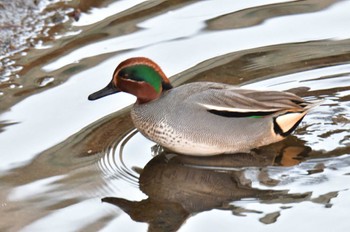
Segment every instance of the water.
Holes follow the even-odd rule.
[[[350,122],[350,33],[348,29],[350,1],[198,1],[97,1],[43,2],[30,13],[48,18],[46,12],[61,12],[65,20],[57,21],[54,27],[45,20],[37,32],[42,41],[34,46],[26,45],[27,37],[22,36],[21,49],[11,49],[1,57],[2,67],[0,90],[0,217],[0,231],[117,231],[233,231],[320,231],[348,231],[350,226],[347,219],[349,190],[350,158],[349,126]],[[239,85],[250,88],[284,90],[306,85],[311,90],[300,94],[308,100],[323,100],[321,105],[308,114],[294,134],[283,141],[257,150],[249,155],[228,155],[209,158],[195,158],[162,152],[161,148],[138,133],[133,127],[129,114],[129,106],[135,101],[134,97],[122,93],[93,102],[87,101],[87,96],[108,83],[116,65],[123,60],[133,56],[146,56],[156,61],[175,85],[195,81],[214,81]],[[81,12],[78,22],[71,17],[74,12]]]

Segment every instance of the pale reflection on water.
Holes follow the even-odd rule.
[[[276,0],[256,1],[115,1],[72,1],[69,9],[59,2],[51,4],[51,9],[66,9],[66,13],[81,12],[79,21],[65,20],[41,32],[42,43],[3,61],[7,78],[0,78],[0,216],[0,231],[148,231],[230,231],[234,229],[238,231],[347,231],[350,227],[347,217],[349,207],[347,203],[350,167],[350,97],[350,33],[348,29],[350,1],[280,1]],[[125,58],[141,55],[155,59],[176,86],[191,81],[212,81],[228,83],[250,88],[285,90],[301,86],[309,87],[310,91],[299,94],[310,100],[323,100],[322,104],[307,116],[294,134],[282,142],[258,149],[249,154],[238,154],[204,158],[193,158],[165,152],[133,129],[128,107],[136,99],[125,94],[120,94],[92,102],[87,101],[87,96],[107,83],[116,65]]]

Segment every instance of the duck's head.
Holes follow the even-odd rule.
[[[104,88],[88,96],[88,100],[95,100],[105,96],[123,91],[132,94],[136,96],[139,103],[145,103],[158,98],[161,95],[162,91],[167,90],[173,88],[168,79],[165,75],[161,69],[156,63],[149,59],[144,57],[134,57],[126,60],[120,63],[114,71],[112,81]]]

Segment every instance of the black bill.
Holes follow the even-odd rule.
[[[111,81],[105,88],[104,88],[88,96],[88,100],[95,100],[112,94],[120,92],[120,90],[115,87]]]

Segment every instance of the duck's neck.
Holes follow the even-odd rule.
[[[162,85],[161,90],[160,92],[155,91],[155,90],[152,86],[147,83],[142,83],[142,87],[137,90],[136,93],[132,93],[136,96],[137,96],[137,101],[135,101],[139,104],[143,104],[147,103],[151,101],[157,100],[163,93],[173,88],[173,86],[169,83],[164,83],[163,81]]]

